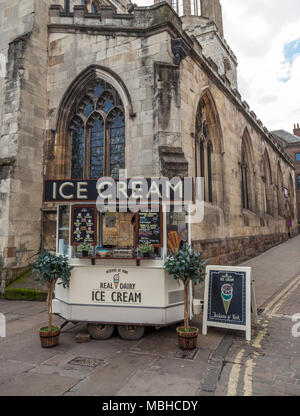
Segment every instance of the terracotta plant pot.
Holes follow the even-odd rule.
[[[52,331],[48,332],[47,331],[43,331],[43,329],[48,328],[46,327],[40,328],[39,335],[40,335],[41,345],[44,348],[48,348],[53,347],[57,345],[59,340],[60,328],[59,326],[55,326],[56,329]]]
[[[199,329],[194,327],[190,327],[190,331],[189,332],[185,332],[183,327],[177,327],[176,330],[178,337],[179,347],[184,350],[188,350],[195,349],[197,345],[197,338],[199,333]]]

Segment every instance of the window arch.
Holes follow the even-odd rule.
[[[202,95],[198,103],[196,112],[195,121],[194,149],[195,155],[195,176],[204,178],[204,197],[205,201],[210,202],[223,208],[224,197],[223,182],[224,171],[223,150],[222,131],[216,106],[211,92],[207,89]]]
[[[270,161],[267,149],[266,148],[264,153],[263,160],[263,181],[264,203],[264,209],[265,213],[267,213],[271,215],[273,214],[272,199],[273,201],[272,194],[273,194],[272,189],[272,173],[271,168]]]
[[[212,155],[212,147],[209,121],[207,119],[207,114],[204,101],[202,99],[199,104],[197,112],[196,119],[195,153],[196,177],[200,177],[204,179],[204,200],[208,202],[213,202],[212,189],[212,165],[211,161]]]
[[[288,191],[289,195],[290,211],[291,216],[294,217],[295,215],[294,205],[295,203],[294,183],[291,173],[289,175],[289,184]]]
[[[248,133],[247,128],[243,135],[242,141],[241,154],[241,175],[242,197],[242,208],[254,211],[255,206],[254,205],[254,195],[253,191],[254,181],[254,175],[253,156],[251,141],[250,137]]]
[[[117,176],[120,169],[125,169],[125,122],[124,109],[118,93],[112,85],[100,79],[86,86],[85,91],[75,104],[76,113],[71,119],[69,126],[71,146],[71,160],[70,167],[72,179],[80,179],[87,178],[96,179],[102,176]]]
[[[279,162],[278,161],[277,168],[277,197],[278,211],[278,215],[280,216],[284,216],[284,206],[283,181],[283,177],[281,167]]]

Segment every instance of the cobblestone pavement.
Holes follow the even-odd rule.
[[[293,323],[290,316],[300,312],[300,258],[299,254],[300,235],[244,264],[253,267],[258,305],[262,310],[257,326],[252,329],[252,342],[245,342],[244,333],[230,332],[215,328],[209,328],[208,336],[198,335],[198,349],[194,357],[180,357],[174,326],[158,330],[150,328],[141,340],[131,342],[122,340],[116,333],[110,340],[77,344],[73,337],[85,328],[84,324],[73,325],[69,323],[61,332],[59,345],[51,350],[41,348],[37,329],[47,322],[46,305],[42,302],[10,301],[0,299],[0,312],[5,315],[7,323],[7,338],[0,338],[0,396],[9,395],[88,395],[117,396],[139,395],[156,396],[257,395],[300,395],[300,339],[292,336]],[[202,323],[202,315],[195,317],[192,323],[201,329]],[[55,317],[55,323],[62,323],[61,318]],[[295,334],[300,333],[300,328],[294,327]]]
[[[160,329],[148,328],[143,338],[138,341],[124,341],[116,333],[109,339],[105,341],[92,340],[87,343],[76,343],[74,338],[77,333],[86,330],[86,324],[74,325],[70,323],[61,330],[58,347],[46,349],[41,348],[38,329],[47,322],[46,306],[45,302],[9,301],[0,299],[0,312],[5,314],[7,322],[7,338],[0,338],[0,396],[20,395],[25,396],[31,395],[42,396],[46,395],[75,396],[89,395],[94,396],[166,396],[198,396],[202,378],[206,371],[209,358],[222,339],[223,334],[212,330],[208,336],[198,335],[198,347],[194,357],[184,357],[178,347],[175,326]],[[201,315],[192,320],[194,325],[201,327]],[[54,323],[62,323],[61,319],[55,316]]]
[[[300,394],[300,276],[297,276],[266,305],[263,311],[259,316],[258,322],[252,331],[252,342],[245,342],[244,334],[227,335],[216,351],[221,349],[222,343],[229,346],[221,358],[215,351],[211,360],[211,368],[215,369],[218,363],[221,368],[217,374],[218,380],[212,387],[208,376],[206,383],[202,387],[201,395],[238,396],[291,396]],[[293,321],[293,316],[298,313],[299,317],[295,316]]]

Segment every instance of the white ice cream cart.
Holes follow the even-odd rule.
[[[165,212],[164,205],[159,203],[157,212],[144,210],[136,213],[128,212],[111,212],[101,213],[96,208],[96,202],[91,200],[80,201],[78,195],[89,195],[89,184],[75,181],[49,181],[46,185],[46,201],[49,194],[53,203],[53,195],[57,196],[57,253],[67,255],[73,268],[69,287],[65,289],[61,284],[56,285],[52,312],[71,322],[87,322],[90,335],[96,339],[106,339],[111,336],[116,325],[121,337],[125,339],[138,339],[143,336],[146,326],[162,327],[182,321],[184,313],[184,292],[182,283],[176,280],[165,271],[164,262],[167,255],[168,235],[175,232],[183,237],[183,241],[190,242],[190,228],[186,221],[186,212]],[[156,249],[150,258],[142,257],[136,248],[146,240],[150,241]],[[83,257],[77,245],[84,240],[92,242],[92,246],[87,257]],[[192,318],[192,306],[190,310]]]

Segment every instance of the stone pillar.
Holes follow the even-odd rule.
[[[179,66],[165,63],[155,62],[155,68],[154,91],[154,138],[155,148],[153,156],[154,165],[153,168],[154,175],[161,176],[165,176],[171,178],[177,176],[183,177],[188,176],[188,163],[183,152],[182,147],[181,114],[180,81],[180,71]]]
[[[41,208],[43,196],[43,160],[44,136],[46,125],[47,101],[47,94],[48,34],[47,26],[49,10],[47,0],[40,0],[31,4],[31,8],[28,15],[32,19],[29,31],[11,40],[8,45],[7,60],[7,68],[3,95],[4,99],[3,120],[0,131],[0,189],[1,195],[6,192],[1,199],[0,204],[0,264],[2,268],[1,284],[2,288],[12,279],[17,277],[19,271],[27,267],[34,260],[34,256],[39,252],[41,239]],[[23,11],[22,6],[18,7],[17,12],[12,8],[17,17]]]

